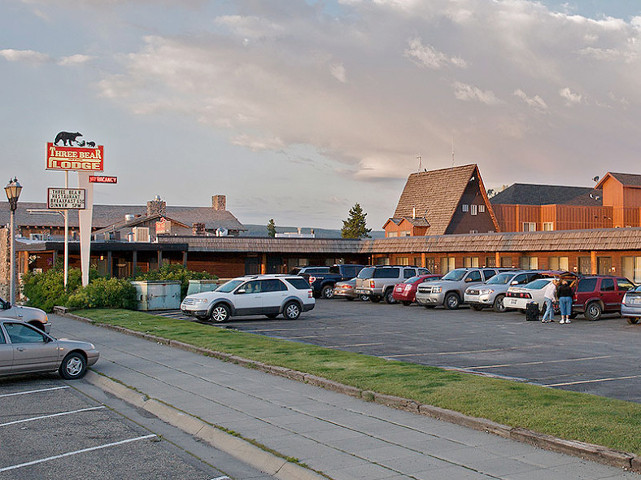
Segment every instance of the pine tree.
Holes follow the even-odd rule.
[[[366,223],[366,219],[367,213],[364,213],[359,203],[356,203],[350,210],[348,219],[343,221],[343,226],[341,233],[342,238],[370,238],[369,232],[372,230],[367,228]]]
[[[275,237],[276,233],[276,228],[275,223],[273,218],[271,219],[270,219],[267,225],[267,233],[269,237]]]

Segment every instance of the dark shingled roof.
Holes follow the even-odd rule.
[[[602,193],[592,188],[567,186],[528,184],[516,183],[489,199],[492,204],[529,205],[540,205],[557,204],[587,206],[602,206]],[[596,198],[590,198],[591,193]]]
[[[601,185],[608,175],[614,178],[624,185],[624,186],[641,187],[641,175],[625,173],[608,172],[598,184]]]
[[[204,223],[207,230],[214,230],[221,227],[230,230],[236,230],[245,231],[244,227],[231,212],[224,210],[215,210],[211,207],[196,207],[166,206],[166,216],[191,227],[195,223]],[[120,205],[94,205],[92,226],[94,230],[104,228],[123,221],[128,214],[144,217],[147,213],[147,207],[139,205],[130,206]],[[46,203],[24,202],[18,202],[18,207],[16,211],[16,224],[22,226],[49,226],[64,227],[64,220],[62,215],[51,213],[28,213],[29,209],[44,210],[48,209]],[[10,223],[10,212],[8,202],[0,202],[0,226]],[[69,225],[73,228],[78,228],[78,216],[75,210],[69,213]]]

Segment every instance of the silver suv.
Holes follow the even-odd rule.
[[[310,285],[303,277],[291,275],[272,274],[238,277],[220,286],[216,291],[204,292],[187,296],[181,304],[181,311],[185,314],[204,320],[208,319],[218,323],[227,321],[231,316],[252,315],[265,315],[269,318],[276,318],[280,313],[287,319],[293,320],[298,318],[301,312],[312,310],[315,306],[315,302]]]
[[[384,298],[387,304],[397,303],[393,298],[393,290],[395,285],[415,276],[429,274],[430,272],[426,268],[411,266],[378,266],[374,267],[366,267],[361,270],[356,279],[355,293],[358,295],[367,295],[371,301],[375,303]]]
[[[448,309],[457,309],[463,301],[465,291],[468,287],[480,285],[484,282],[488,280],[500,271],[495,268],[459,268],[451,271],[438,280],[421,283],[418,287],[416,295],[416,299],[417,303],[428,308],[443,305]]]
[[[475,310],[480,310],[491,307],[496,312],[504,312],[507,308],[504,303],[505,295],[509,287],[515,285],[524,285],[543,276],[537,271],[514,271],[510,272],[503,272],[493,277],[486,283],[482,285],[468,287],[464,294],[464,301],[468,304]]]

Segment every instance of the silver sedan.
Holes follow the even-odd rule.
[[[99,353],[92,343],[62,339],[57,339],[49,335],[25,322],[6,318],[0,318],[0,376],[42,372],[58,372],[64,379],[77,379],[83,377],[87,368],[98,361]]]
[[[641,318],[641,286],[638,286],[629,290],[624,295],[621,306],[621,315],[631,324],[637,324]]]

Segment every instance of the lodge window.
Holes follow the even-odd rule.
[[[536,231],[536,223],[534,222],[523,222],[523,232],[532,232]]]
[[[469,210],[469,205],[467,204],[462,204],[462,212],[468,212]]]
[[[411,236],[411,232],[406,230],[404,231],[400,231],[398,232],[400,237],[406,237]]]
[[[483,204],[478,206],[478,212],[480,213],[484,213],[486,209],[485,205]]]
[[[397,257],[395,263],[395,264],[400,265],[409,265],[409,257]]]
[[[389,257],[378,257],[380,258],[376,258],[376,265],[390,265],[390,261]]]
[[[554,223],[552,222],[544,222],[543,225],[543,230],[546,231],[553,231],[554,229]]]
[[[538,269],[538,257],[534,257],[524,256],[520,258],[520,268],[526,270],[534,270]]]
[[[398,232],[396,231],[389,231],[391,232],[387,232],[387,236],[390,237],[398,237]]]
[[[478,206],[473,204],[471,205],[470,206],[470,214],[473,215],[477,215],[478,211]]]
[[[469,231],[471,232],[468,233],[472,234],[476,234],[479,233],[478,230],[473,230],[475,229]]]
[[[477,257],[464,257],[463,260],[463,266],[466,267],[473,267],[478,268],[479,266],[479,258]]]
[[[549,269],[552,270],[569,271],[569,258],[566,256],[562,256],[560,257],[549,257],[548,262]]]

